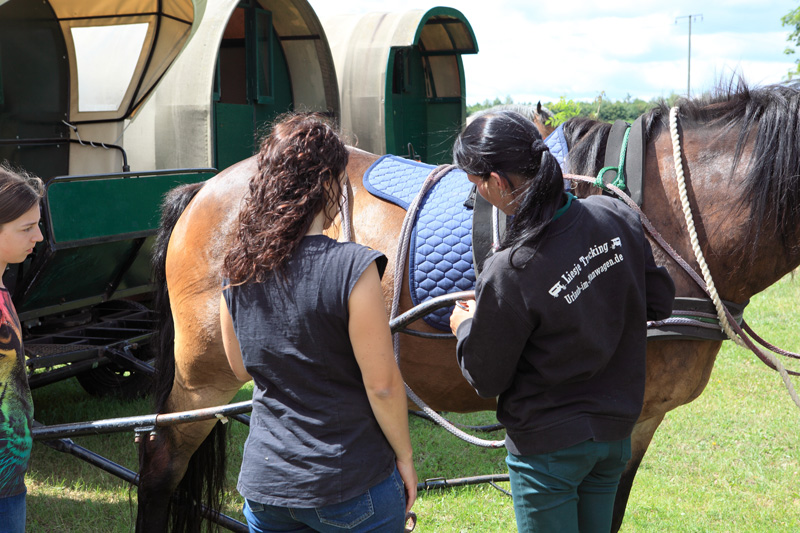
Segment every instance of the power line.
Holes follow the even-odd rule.
[[[690,96],[691,60],[691,31],[692,21],[697,19],[702,20],[702,14],[692,14],[684,16],[679,16],[675,18],[675,24],[677,24],[680,19],[684,18],[688,19],[688,26],[689,30],[688,35],[688,50],[687,73],[687,98],[691,97]]]

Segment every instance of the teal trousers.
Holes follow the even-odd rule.
[[[629,437],[620,441],[606,442],[586,441],[571,447],[546,454],[518,456],[509,453],[506,460],[508,466],[517,526],[519,533],[609,533],[611,526],[613,505],[622,472],[631,456],[631,441]]]

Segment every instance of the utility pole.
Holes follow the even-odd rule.
[[[688,56],[687,79],[687,98],[691,97],[690,96],[690,83],[691,61],[691,29],[692,21],[697,19],[702,20],[702,14],[693,14],[689,15],[676,17],[675,24],[677,24],[679,20],[684,18],[688,19],[688,25],[689,29],[688,36]]]

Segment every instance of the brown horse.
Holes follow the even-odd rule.
[[[680,117],[687,188],[703,250],[722,298],[741,304],[800,265],[800,176],[800,93],[785,86],[752,90],[742,87],[706,101],[683,102]],[[162,268],[156,280],[162,290],[166,321],[161,333],[159,412],[179,411],[228,403],[241,385],[228,368],[219,333],[218,303],[221,290],[220,265],[256,162],[252,158],[231,167],[204,184],[178,188],[167,200],[155,264]],[[145,440],[140,450],[139,531],[164,531],[171,511],[177,522],[198,529],[196,505],[202,492],[213,498],[218,492],[224,454],[219,447],[224,426],[209,421],[160,430],[153,440]],[[650,341],[647,354],[648,372],[644,408],[633,434],[633,456],[620,484],[614,526],[620,527],[633,478],[658,425],[668,411],[697,398],[707,384],[721,341]],[[455,361],[454,341],[401,336],[401,370],[408,385],[435,410],[464,412],[494,408],[494,402],[478,398],[461,376]],[[647,158],[643,208],[660,232],[685,259],[692,256],[677,191],[670,136],[665,123],[666,108],[653,109],[646,117]],[[364,172],[377,156],[352,148],[348,170],[354,192],[353,217],[354,239],[386,253],[390,263],[384,282],[387,301],[391,301],[393,262],[404,211],[370,195],[360,183]],[[571,150],[570,160],[574,174],[594,174],[600,168],[610,125],[575,118],[564,127]],[[654,246],[657,260],[670,268],[680,296],[704,296],[696,285]],[[407,279],[401,294],[401,312],[411,306]],[[177,486],[178,498],[169,503]],[[433,331],[420,322],[417,328]]]

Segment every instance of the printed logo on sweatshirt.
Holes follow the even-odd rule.
[[[552,297],[557,298],[561,296],[563,291],[568,291],[562,296],[568,304],[575,302],[597,277],[608,271],[608,269],[623,261],[622,246],[620,237],[614,237],[609,241],[591,246],[584,255],[579,255],[571,268],[565,271],[553,286],[548,291]],[[584,279],[580,280],[578,278],[583,271],[588,271]],[[613,251],[619,248],[618,252]]]

